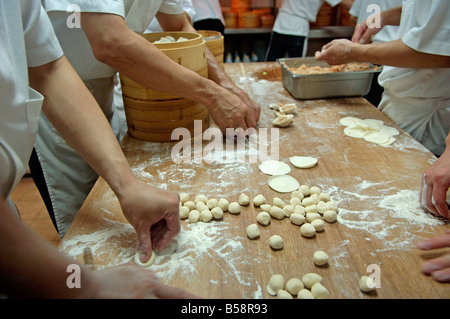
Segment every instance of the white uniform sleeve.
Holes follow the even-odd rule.
[[[182,2],[181,0],[164,0],[161,4],[160,8],[159,9],[160,12],[168,14],[182,14],[184,11],[183,7]]]
[[[450,31],[450,1],[446,0],[431,0],[429,1],[416,1],[415,13],[416,17],[417,25],[409,30],[402,39],[405,44],[415,50],[431,54],[443,55],[450,56],[450,43],[449,39]]]
[[[99,12],[119,15],[123,17],[125,16],[125,9],[123,1],[107,0],[47,0],[42,0],[42,1],[47,12],[55,11],[66,12],[72,12],[75,4],[79,8],[80,12]]]
[[[21,1],[22,19],[27,60],[29,67],[33,67],[40,66],[60,58],[64,54],[54,32],[53,28],[45,11],[42,7],[39,1]]]

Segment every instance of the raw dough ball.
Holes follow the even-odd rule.
[[[179,208],[179,211],[180,219],[184,219],[188,218],[189,213],[190,211],[188,207],[187,206],[183,206]]]
[[[318,204],[320,200],[319,195],[319,194],[314,193],[312,194],[311,194],[309,198],[311,199],[313,205],[314,204]]]
[[[269,214],[273,217],[280,220],[286,217],[285,212],[282,208],[281,208],[277,206],[272,206],[270,210]]]
[[[309,196],[310,194],[310,190],[309,186],[305,185],[300,185],[299,189],[298,190],[305,196]]]
[[[188,216],[189,220],[190,223],[194,223],[198,222],[200,217],[200,213],[199,211],[194,209],[190,211]]]
[[[314,260],[314,264],[318,266],[320,266],[324,265],[328,263],[329,258],[328,254],[322,251],[316,251],[313,256]]]
[[[204,202],[200,201],[198,202],[196,202],[196,210],[198,210],[200,212],[209,208],[207,206]]]
[[[291,278],[286,284],[286,290],[292,295],[298,295],[299,291],[304,288],[304,286],[301,280],[297,278]]]
[[[313,225],[312,225],[308,223],[304,223],[300,228],[301,235],[305,237],[312,237],[315,235],[316,231],[316,230]]]
[[[295,190],[297,191],[293,191],[291,195],[291,198],[297,198],[301,201],[302,199],[303,201],[304,195],[300,190]]]
[[[302,277],[302,281],[305,287],[309,289],[311,289],[311,288],[314,284],[319,283],[321,282],[322,278],[321,276],[315,273],[307,273]]]
[[[196,208],[196,206],[194,202],[192,201],[188,201],[184,203],[184,206],[188,207],[190,211],[193,210],[197,209]]]
[[[197,205],[198,202],[204,202],[202,203],[206,204],[208,199],[207,198],[205,195],[197,195],[194,200],[194,201]]]
[[[318,194],[318,196],[321,192],[320,188],[316,186],[312,186],[310,189],[310,195],[314,194]]]
[[[337,211],[337,207],[338,209],[336,202],[332,201],[329,201],[328,203],[327,201],[328,209],[329,210]]]
[[[302,204],[301,200],[299,198],[295,197],[291,198],[289,202],[290,204],[291,205],[295,207],[295,206],[300,205]]]
[[[267,204],[262,204],[260,207],[263,211],[268,212],[270,212],[270,210],[272,206]]]
[[[220,198],[218,202],[218,207],[220,207],[224,212],[228,210],[229,205],[229,201],[227,199],[221,198]]]
[[[322,219],[316,219],[311,222],[311,225],[315,228],[316,232],[319,232],[324,230],[325,224]]]
[[[286,205],[284,201],[281,199],[277,197],[273,198],[273,205],[282,208]]]
[[[288,292],[282,289],[280,289],[279,291],[278,289],[277,295],[277,299],[293,299],[292,295]]]
[[[291,125],[292,124],[294,115],[293,114],[289,114],[285,115],[280,113],[279,114],[273,121],[273,125],[281,127],[287,127]]]
[[[243,193],[241,194],[240,195],[238,201],[239,204],[244,206],[249,204],[250,200],[249,196],[244,193]]]
[[[266,288],[267,291],[270,295],[275,296],[279,290],[284,288],[285,281],[284,277],[280,274],[275,274],[273,275],[272,275]]]
[[[134,256],[134,262],[138,265],[142,266],[143,267],[147,267],[151,266],[154,262],[156,258],[156,256],[154,252],[152,250],[152,254],[150,258],[147,262],[143,263],[140,260],[140,255],[138,250]]]
[[[218,200],[214,198],[213,199],[209,199],[206,204],[209,209],[211,209],[218,206]]]
[[[260,164],[259,167],[260,171],[265,174],[270,175],[281,175],[288,174],[291,170],[288,164],[279,161],[273,160],[267,160]]]
[[[359,281],[359,285],[360,289],[364,292],[370,292],[376,289],[376,284],[373,278],[369,277],[364,275],[364,276],[361,277]]]
[[[259,207],[264,204],[266,203],[266,198],[261,194],[259,194],[253,198],[253,202],[255,206]]]
[[[306,218],[307,222],[311,223],[313,221],[317,219],[321,219],[321,215],[318,213],[317,212],[313,213],[308,213],[305,207],[306,214]]]
[[[314,203],[315,205],[314,198],[309,197],[305,197],[302,201],[302,205],[306,207],[312,205],[314,205]]]
[[[180,202],[183,204],[188,201],[189,201],[189,194],[185,193],[181,193],[180,196]]]
[[[328,299],[329,297],[329,293],[327,289],[319,282],[317,283],[315,283],[311,288],[311,293],[314,297],[316,299]]]
[[[319,213],[322,214],[326,211],[328,210],[328,206],[326,202],[322,201],[321,201],[316,205]]]
[[[305,207],[305,211],[307,214],[310,213],[318,213],[319,211],[319,210],[316,204],[313,204]]]
[[[289,216],[291,217],[290,218],[291,222],[292,223],[296,225],[302,225],[305,221],[305,217],[303,215],[299,214],[293,214]]]
[[[268,183],[269,187],[278,192],[282,193],[286,193],[291,192],[297,189],[298,189],[299,185],[298,181],[293,177],[289,175],[277,175],[275,176],[271,176],[268,181]]]
[[[294,214],[299,214],[305,216],[305,208],[303,206],[299,205],[298,205],[296,206],[295,206],[294,210]]]
[[[241,211],[241,207],[239,203],[237,202],[234,202],[230,203],[228,208],[228,212],[232,214],[239,214]]]
[[[209,222],[213,217],[213,216],[210,210],[208,209],[204,209],[206,210],[201,211],[200,216],[200,220],[204,222]]]
[[[297,295],[297,299],[314,299],[314,297],[308,289],[301,289]]]
[[[285,216],[288,217],[292,214],[293,214],[294,210],[294,206],[290,205],[285,205],[283,208],[284,213],[285,211]]]
[[[284,246],[282,237],[278,235],[274,235],[269,238],[269,245],[274,249],[278,250],[283,248]]]
[[[319,199],[322,201],[327,202],[331,200],[331,198],[329,194],[327,193],[320,193],[319,195]]]
[[[290,162],[294,167],[301,168],[311,168],[315,166],[318,162],[317,158],[304,156],[294,156],[289,158]]]
[[[260,212],[256,217],[257,222],[265,226],[269,224],[271,219],[269,213],[265,212]]]
[[[260,236],[260,232],[258,228],[257,224],[252,224],[247,227],[247,235],[250,239],[254,239],[259,237]]]
[[[224,213],[222,209],[219,207],[215,207],[211,209],[211,213],[215,219],[220,219],[222,218]]]
[[[328,222],[331,223],[335,222],[337,219],[337,213],[334,211],[330,210],[323,212],[323,219]]]

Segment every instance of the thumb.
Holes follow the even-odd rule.
[[[150,258],[152,254],[152,247],[151,236],[150,227],[145,224],[136,228],[137,236],[137,244],[139,253],[140,261],[143,263],[147,262]]]

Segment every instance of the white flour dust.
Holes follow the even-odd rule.
[[[250,265],[255,262],[245,252],[242,242],[245,238],[239,237],[233,237],[229,231],[230,225],[222,220],[217,222],[188,224],[183,227],[172,243],[163,251],[157,252],[155,262],[150,268],[165,282],[170,282],[176,273],[186,278],[198,272],[198,267],[206,262],[215,262],[209,267],[212,269],[216,268],[218,272],[206,274],[212,283],[238,282],[239,284],[253,289],[253,294],[240,297],[256,299],[262,298],[262,288],[252,273],[239,270],[243,269],[242,265]],[[132,261],[136,252],[135,233],[131,225],[120,222],[112,222],[104,218],[110,225],[107,229],[98,231],[91,234],[76,236],[64,242],[61,248],[70,256],[76,257],[82,254],[85,247],[90,247],[95,259],[109,262],[101,265],[97,265],[99,269],[106,268]],[[264,261],[271,257],[264,255]]]
[[[379,239],[383,239],[383,246],[381,250],[389,250],[401,248],[406,249],[411,248],[413,244],[417,241],[419,236],[432,231],[433,226],[443,225],[447,222],[427,212],[420,205],[418,191],[406,190],[399,190],[392,187],[384,188],[379,188],[379,186],[388,186],[391,182],[380,183],[376,183],[368,181],[363,181],[355,186],[355,191],[339,189],[336,187],[327,190],[338,204],[339,209],[338,222],[346,227],[362,231]],[[377,188],[377,195],[367,194],[365,191],[371,189]]]

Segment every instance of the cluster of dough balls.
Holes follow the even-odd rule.
[[[322,284],[322,278],[319,274],[313,273],[308,273],[300,278],[292,278],[285,282],[284,276],[280,274],[276,274],[272,275],[266,288],[266,290],[270,295],[275,296],[279,299],[328,299],[330,295],[327,289]]]
[[[208,222],[213,219],[217,220],[222,219],[225,212],[232,214],[239,214],[241,211],[241,207],[249,204],[250,199],[246,194],[242,193],[240,196],[238,201],[234,202],[230,202],[224,198],[217,199],[215,198],[209,198],[205,195],[196,195],[195,198],[191,199],[189,194],[185,193],[181,193],[180,196],[180,210],[179,208],[180,219],[188,219],[190,223],[195,223],[200,221],[204,222]]]
[[[338,208],[336,202],[333,201],[328,193],[323,193],[318,186],[314,186],[310,187],[306,185],[301,185],[298,190],[292,192],[289,203],[277,197],[273,198],[272,205],[268,204],[262,194],[258,195],[253,199],[254,204],[263,210],[257,215],[256,219],[258,223],[265,226],[269,224],[272,218],[281,220],[287,217],[294,225],[299,225],[301,234],[305,237],[311,237],[315,236],[316,232],[320,232],[324,230],[325,226],[325,222],[332,223],[337,220]]]

